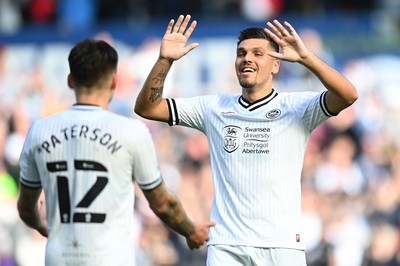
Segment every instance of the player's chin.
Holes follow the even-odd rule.
[[[254,86],[255,85],[254,80],[254,78],[250,77],[251,76],[246,73],[241,73],[236,77],[238,77],[238,81],[242,88],[250,88]]]
[[[239,82],[240,86],[244,89],[246,90],[250,90],[254,87],[255,83],[250,81],[246,79],[240,79]]]

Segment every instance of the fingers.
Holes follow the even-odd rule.
[[[208,241],[209,241],[209,230],[207,230],[211,227],[215,227],[216,223],[215,221],[205,221],[207,222],[202,222],[197,224],[196,227],[196,232],[192,235],[186,238],[187,242],[188,245],[191,250],[193,249],[197,249],[199,248]]]
[[[197,21],[192,21],[192,23],[191,23],[189,28],[186,30],[185,34],[184,34],[186,38],[189,38],[197,25]]]
[[[178,19],[175,24],[172,30],[172,33],[178,33],[179,29],[180,29],[182,22],[184,18],[183,14],[182,16],[181,14],[178,18]]]
[[[276,30],[277,28],[282,37],[286,37],[291,35],[288,31],[278,20],[275,20],[273,21],[276,27],[274,27]]]
[[[290,34],[293,35],[297,34],[296,30],[294,28],[289,22],[285,21],[284,23],[286,27],[290,30]]]
[[[187,28],[191,19],[191,15],[185,15],[187,16],[180,15],[175,23],[174,19],[170,20],[166,30],[165,34],[175,33],[179,33],[186,36],[186,37],[190,37],[191,34],[195,28],[197,24],[197,21],[192,21],[192,22],[189,27],[190,28]]]
[[[172,18],[169,22],[169,23],[166,30],[165,35],[171,33],[171,30],[174,23],[174,21]]]
[[[215,227],[216,226],[216,222],[214,221],[209,221],[211,222],[207,222],[207,227]]]
[[[284,26],[277,20],[273,20],[273,23],[269,22],[267,22],[268,27],[269,27],[274,34],[280,38],[278,39],[283,39],[283,38],[291,36],[295,34],[296,34],[296,32],[292,25],[290,24],[286,21],[284,23],[285,26]],[[289,28],[289,32],[288,30]]]
[[[285,43],[282,39],[282,37],[279,37],[270,30],[266,28],[263,30],[268,34],[270,38],[274,41],[281,47],[282,47],[286,44]],[[271,51],[267,53],[274,58],[281,59],[283,55],[277,52]]]
[[[282,37],[279,37],[270,30],[266,28],[264,29],[267,34],[277,43],[279,44],[280,41]]]
[[[181,25],[179,27],[178,33],[184,34],[186,28],[191,18],[190,14],[189,16],[188,14],[184,19],[182,23],[181,21]],[[183,16],[182,14],[179,18],[179,19],[182,18],[183,20]],[[179,20],[178,21],[179,23]]]
[[[276,35],[274,36],[278,36],[279,39],[282,39],[283,38],[283,34],[282,33],[279,29],[279,28],[275,26],[275,25],[270,22],[267,22],[267,25],[271,31]],[[274,22],[276,21],[275,19]]]

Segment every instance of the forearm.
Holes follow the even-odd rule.
[[[206,222],[194,224],[187,215],[179,200],[171,192],[170,193],[163,182],[159,187],[149,191],[143,191],[150,204],[151,208],[158,217],[172,230],[185,237],[188,245],[190,249],[198,248],[209,240],[209,228],[215,226],[215,222]]]
[[[142,117],[159,120],[166,120],[158,117],[159,114],[165,114],[164,110],[157,111],[157,108],[166,108],[162,106],[163,98],[162,98],[165,80],[170,69],[172,65],[172,61],[169,61],[165,59],[159,58],[156,62],[148,76],[136,100],[135,108],[135,112]]]
[[[186,237],[194,233],[195,231],[195,226],[189,218],[184,210],[182,205],[178,199],[169,191],[164,182],[159,185],[161,186],[149,191],[143,191],[150,205],[150,207],[157,216],[169,227],[176,232]]]
[[[42,202],[40,209],[38,205],[40,203],[39,198],[41,195],[42,191],[41,187],[40,189],[27,188],[22,185],[20,187],[20,192],[19,197],[17,203],[17,207],[19,215],[22,221],[28,226],[38,231],[44,236],[47,236],[48,232],[47,231],[47,225],[43,213],[43,219],[40,211],[46,210]]]
[[[357,92],[354,86],[341,74],[336,70],[327,64],[317,56],[311,52],[307,57],[303,59],[301,63],[316,75],[316,76],[323,84],[327,89],[341,98],[349,105],[353,103],[358,97]]]
[[[33,207],[24,206],[24,204],[19,201],[18,204],[18,209],[19,215],[22,221],[29,227],[38,231],[43,235],[47,235],[47,231],[46,227],[43,223],[41,217],[40,212],[37,206]]]
[[[164,205],[156,210],[154,210],[157,216],[170,228],[176,232],[186,237],[189,236],[195,232],[195,226],[191,220],[187,215],[181,203],[171,194]]]
[[[43,225],[42,224],[40,217],[39,210],[37,209],[33,210],[19,210],[19,213],[20,217],[25,224],[30,227],[37,230],[39,228]]]

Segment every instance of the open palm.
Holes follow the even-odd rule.
[[[270,22],[266,23],[270,29],[265,29],[266,33],[279,45],[281,49],[281,53],[273,52],[268,53],[274,57],[283,60],[293,62],[300,62],[310,54],[309,50],[307,48],[293,27],[287,22],[284,23],[287,28],[285,28],[278,20],[273,20],[274,24]]]
[[[182,14],[177,21],[174,26],[174,20],[170,20],[162,41],[160,49],[160,57],[164,58],[171,61],[178,60],[199,45],[198,43],[192,43],[187,46],[187,42],[191,35],[197,24],[196,20],[192,22],[188,28],[191,17],[189,14],[185,18]]]

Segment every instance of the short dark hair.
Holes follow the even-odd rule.
[[[85,86],[89,87],[93,85],[102,78],[102,76],[112,71],[116,71],[118,62],[118,55],[116,50],[106,42],[102,40],[97,40],[85,39],[74,46],[69,55],[68,60],[72,79],[77,86]]]
[[[249,39],[264,39],[268,40],[272,48],[277,52],[279,51],[279,47],[277,43],[272,39],[270,37],[264,30],[263,28],[259,27],[250,27],[241,31],[238,37],[237,47],[243,41]]]

